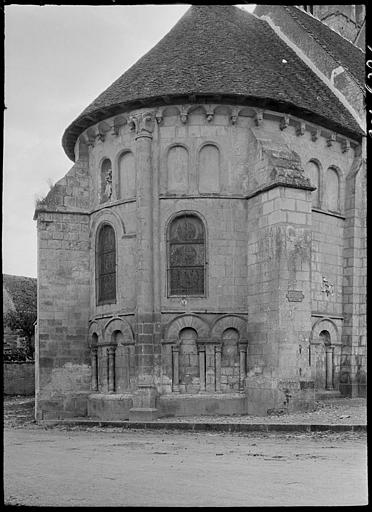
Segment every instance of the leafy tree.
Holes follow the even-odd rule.
[[[34,347],[34,326],[37,316],[37,283],[36,279],[24,277],[3,275],[4,285],[7,289],[12,299],[15,308],[10,309],[4,316],[4,325],[14,331],[18,331],[20,335],[25,337],[23,349],[26,358],[33,359]],[[21,354],[15,355],[19,361]]]

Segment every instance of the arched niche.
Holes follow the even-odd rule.
[[[226,315],[216,320],[212,327],[211,331],[211,335],[212,339],[216,342],[222,342],[222,333],[228,329],[232,329],[236,330],[239,334],[239,341],[243,343],[247,341],[247,323],[246,319],[236,315]]]
[[[105,158],[102,162],[100,168],[100,202],[103,203],[111,199],[112,197],[112,168],[111,159]]]
[[[186,193],[188,191],[189,175],[189,154],[187,148],[181,145],[175,145],[170,147],[167,153],[167,186],[168,192]]]
[[[337,328],[333,321],[329,319],[322,318],[315,322],[312,328],[311,337],[311,343],[323,343],[323,338],[320,337],[320,333],[323,331],[327,331],[329,333],[330,345],[338,345],[341,343],[339,333]]]
[[[217,146],[213,144],[205,144],[200,149],[198,157],[198,187],[200,193],[218,193],[220,190],[220,152]]]
[[[328,330],[322,330],[319,334],[319,339],[324,345],[325,346],[330,346],[331,344],[331,338],[330,334]]]
[[[229,126],[231,121],[230,122],[232,111],[231,107],[227,105],[218,105],[214,108],[213,113],[213,124],[216,125]]]
[[[135,159],[133,153],[128,151],[120,155],[118,162],[119,178],[119,199],[125,199],[134,198],[136,195],[136,180]]]
[[[107,322],[103,329],[104,333],[104,341],[108,344],[116,342],[122,344],[134,344],[134,335],[131,327],[129,323],[125,319],[117,318],[113,318]]]
[[[219,115],[230,116],[232,111],[231,107],[227,105],[217,105],[214,110],[214,114],[215,116]]]
[[[102,339],[102,332],[97,322],[95,321],[90,324],[88,331],[88,344],[91,346],[97,345],[97,344],[101,343]]]
[[[199,374],[199,366],[197,345],[198,335],[196,330],[189,327],[184,327],[179,333],[179,382],[181,385],[185,385],[185,392],[189,391],[189,385],[193,385],[193,379],[197,378]]]
[[[310,160],[306,165],[305,171],[306,177],[310,178],[311,185],[317,188],[312,193],[312,207],[320,207],[320,164],[314,160]]]
[[[206,110],[204,106],[202,105],[192,105],[187,109],[188,117],[188,124],[191,125],[202,125],[206,124]]]
[[[228,327],[222,334],[222,367],[231,367],[239,364],[238,344],[240,336],[238,330],[234,328]]]
[[[158,111],[157,115],[159,115],[161,120],[161,122],[160,127],[165,126],[172,126],[176,125],[179,119],[180,113],[180,109],[176,106],[170,105],[172,106],[161,107]]]
[[[195,330],[197,334],[198,340],[205,340],[209,338],[209,327],[206,322],[196,315],[190,314],[181,315],[172,320],[165,328],[164,337],[164,342],[169,343],[179,343],[179,334],[183,329],[188,328]]]
[[[329,167],[327,170],[325,180],[325,206],[329,211],[336,212],[340,212],[340,180],[339,173],[337,169],[333,167]]]

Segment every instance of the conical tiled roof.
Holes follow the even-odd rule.
[[[164,103],[164,96],[178,101],[193,95],[205,98],[219,96],[221,101],[252,104],[294,114],[354,138],[362,133],[353,117],[331,91],[305,63],[276,35],[267,22],[232,5],[205,6],[191,7],[174,27],[159,43],[140,59],[84,110],[81,114],[66,130],[63,137],[63,146],[69,158],[74,159],[74,145],[79,134],[91,125],[120,111],[146,105],[153,106]]]

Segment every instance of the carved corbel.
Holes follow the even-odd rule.
[[[311,132],[311,138],[313,142],[317,141],[319,138],[321,134],[320,129],[316,129]]]
[[[235,107],[232,109],[231,118],[231,122],[234,126],[235,125],[238,119],[239,113],[239,107]]]
[[[263,122],[263,111],[261,110],[257,110],[256,113],[255,118],[254,118],[256,126],[262,126]]]
[[[350,141],[348,139],[344,139],[342,142],[342,152],[344,153],[349,151],[351,146],[350,145]]]
[[[306,127],[304,122],[301,122],[299,126],[297,127],[296,134],[298,136],[303,136],[305,132]]]
[[[328,139],[327,140],[327,146],[329,147],[333,146],[333,145],[336,140],[336,135],[335,133],[331,133]]]
[[[115,136],[118,136],[120,128],[120,126],[113,124],[112,128],[111,129],[111,134]]]
[[[130,116],[128,122],[129,127],[130,131],[137,131],[137,118],[134,116]]]
[[[155,116],[156,120],[158,124],[161,124],[163,120],[163,109],[160,108],[156,111]]]
[[[151,133],[153,132],[155,119],[154,114],[153,112],[146,112],[140,116],[139,131],[145,131]]]
[[[186,124],[188,119],[188,107],[183,105],[182,105],[180,111],[180,119],[183,124]]]
[[[214,114],[214,106],[210,105],[206,105],[206,117],[208,122],[211,122],[213,120]]]
[[[289,121],[290,119],[288,115],[284,115],[281,119],[279,127],[280,127],[280,130],[282,130],[286,129],[289,125]]]

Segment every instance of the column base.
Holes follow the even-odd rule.
[[[129,410],[129,421],[152,421],[157,419],[158,417],[158,409],[154,408],[133,408]]]

